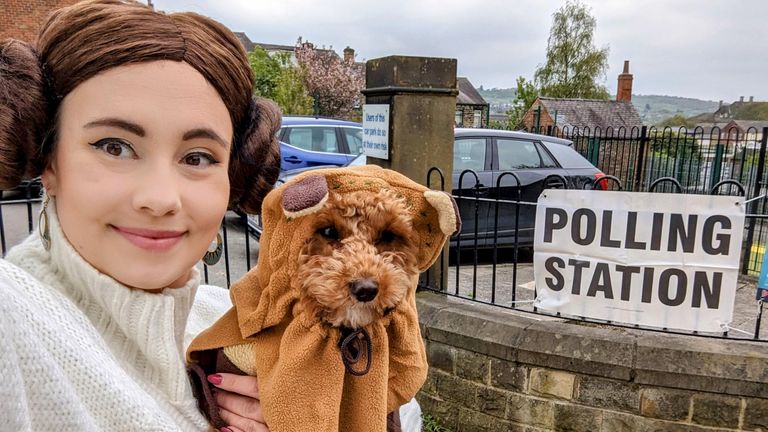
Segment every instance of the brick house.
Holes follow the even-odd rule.
[[[295,45],[289,45],[271,44],[251,41],[245,32],[234,32],[247,52],[251,52],[256,46],[262,47],[270,56],[276,53],[287,53],[290,57],[292,63],[296,65]],[[343,60],[346,62],[353,62],[364,74],[365,62],[354,62],[355,54],[355,50],[347,46],[343,51]],[[316,51],[324,55],[335,56],[341,58],[336,52],[331,49],[319,48],[315,48]],[[309,42],[303,42],[311,45]]]
[[[59,8],[77,3],[78,0],[3,0],[0,10],[0,40],[8,38],[12,38],[34,43],[40,27],[51,11]]]
[[[458,92],[456,104],[455,121],[455,127],[488,128],[489,105],[466,77],[458,77],[457,82]]]
[[[598,128],[603,132],[608,128],[618,129],[623,127],[628,133],[634,128],[639,128],[643,125],[641,118],[631,102],[632,82],[633,77],[629,72],[629,62],[625,60],[623,73],[618,76],[618,87],[616,100],[604,100],[538,97],[523,117],[522,127],[529,131],[538,128],[543,131],[552,130],[555,134],[572,133],[577,127],[581,132],[588,128],[591,134]]]

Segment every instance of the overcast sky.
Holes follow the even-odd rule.
[[[168,11],[192,10],[219,20],[234,31],[244,31],[254,42],[293,45],[299,36],[320,46],[333,47],[339,54],[347,45],[355,49],[358,61],[393,55],[407,55],[458,58],[458,74],[469,78],[476,87],[514,87],[517,75],[532,78],[536,67],[543,63],[553,12],[564,4],[565,0],[354,0],[152,0],[157,9]],[[597,47],[609,46],[609,68],[604,83],[613,94],[616,90],[616,80],[625,60],[630,60],[630,72],[634,74],[633,93],[670,95],[712,100],[732,101],[744,96],[768,102],[768,0],[585,0],[597,22],[595,38]]]

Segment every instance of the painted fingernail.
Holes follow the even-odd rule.
[[[233,432],[230,428],[226,427],[222,427],[220,430],[220,432]]]
[[[222,380],[222,376],[218,374],[207,375],[207,380],[212,384],[217,385],[221,384]],[[228,432],[232,432],[230,429]]]

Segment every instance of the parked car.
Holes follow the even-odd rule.
[[[537,198],[545,188],[564,187],[571,189],[591,188],[597,178],[605,175],[574,150],[572,141],[543,135],[512,131],[466,128],[456,128],[455,132],[452,193],[457,197],[463,225],[460,235],[462,248],[473,246],[476,230],[478,247],[491,247],[496,243],[501,246],[514,245],[516,227],[519,246],[532,246]],[[507,201],[518,201],[518,189],[520,194],[519,217],[517,224],[515,211],[518,205]],[[503,200],[499,205],[498,228],[495,221],[496,211],[496,199]],[[514,177],[506,172],[514,173],[520,180],[519,188]],[[477,183],[473,174],[468,169],[477,174]],[[496,230],[499,237],[494,237]]]
[[[40,177],[29,180],[24,180],[20,185],[13,189],[4,191],[0,191],[0,200],[17,200],[40,199],[42,192],[42,185]]]
[[[520,247],[528,247],[532,245],[536,209],[535,204],[542,191],[546,188],[566,187],[570,189],[591,188],[595,181],[605,175],[574,150],[572,141],[548,136],[522,132],[468,128],[455,128],[452,195],[456,196],[462,219],[462,232],[450,241],[455,245],[460,237],[461,247],[473,247],[476,236],[478,247],[487,248],[497,244],[501,246],[514,246],[516,227]],[[325,163],[318,161],[306,164],[299,169],[284,170],[281,174],[281,181],[306,170],[326,166],[345,166],[340,160]],[[519,216],[516,224],[516,204],[508,201],[518,201],[518,188],[520,192]],[[499,213],[498,229],[495,221],[497,201]],[[520,181],[519,189],[513,176],[507,172],[515,173]],[[365,163],[362,155],[356,163]],[[249,223],[253,230],[259,225]],[[477,184],[474,176],[469,170],[477,174]],[[345,154],[351,158],[356,155]]]
[[[287,116],[282,119],[282,126],[278,133],[278,138],[281,142],[281,169],[285,171],[300,168],[331,165],[340,166],[345,165],[362,152],[362,124],[348,121],[316,117],[307,117]]]

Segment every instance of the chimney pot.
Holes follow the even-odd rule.
[[[344,61],[347,62],[353,62],[354,60],[355,50],[348,46],[343,50],[344,57]]]
[[[744,96],[740,96],[740,102],[744,102]]]
[[[754,102],[754,96],[750,96],[749,98],[749,102],[751,103]]]

